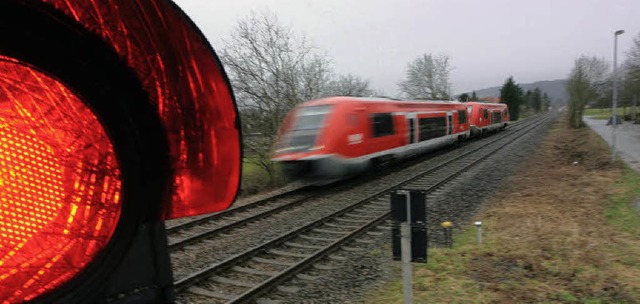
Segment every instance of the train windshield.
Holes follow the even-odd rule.
[[[312,150],[316,145],[317,137],[324,125],[325,118],[331,109],[331,105],[324,105],[322,106],[312,106],[299,109],[296,115],[294,125],[288,134],[285,134],[283,138],[279,143],[277,153],[292,152],[303,152]]]
[[[326,116],[330,111],[330,105],[326,105],[322,106],[314,106],[302,108],[299,112],[297,116],[297,121],[295,126],[294,131],[303,130],[311,130],[318,129],[322,128],[324,120]]]

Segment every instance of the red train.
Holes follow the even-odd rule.
[[[509,112],[506,104],[496,103],[466,102],[470,116],[470,131],[472,136],[477,136],[505,128],[507,126],[509,119]]]
[[[280,129],[272,160],[280,162],[287,176],[293,178],[328,181],[340,179],[361,173],[369,168],[436,149],[470,137],[472,129],[481,130],[472,135],[496,129],[498,119],[502,128],[507,124],[508,116],[504,116],[506,105],[498,104],[422,101],[403,101],[375,98],[343,97],[331,97],[306,102],[293,109],[286,117]],[[489,113],[489,118],[484,117]]]

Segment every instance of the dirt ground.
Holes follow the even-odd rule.
[[[590,303],[637,303],[640,299],[640,236],[634,233],[635,226],[628,227],[616,218],[612,198],[617,198],[627,203],[639,192],[621,186],[625,171],[620,162],[610,163],[609,150],[599,137],[588,129],[574,130],[565,128],[565,122],[560,120],[554,126],[545,140],[536,152],[514,177],[507,182],[506,188],[493,198],[477,218],[484,221],[486,244],[469,257],[466,267],[466,276],[478,285],[484,302],[513,303],[529,302]],[[634,207],[623,206],[622,214],[638,212]]]

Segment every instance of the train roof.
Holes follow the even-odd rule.
[[[486,106],[494,108],[498,107],[499,108],[506,108],[507,106],[506,104],[502,103],[483,102],[473,101],[468,101],[470,102],[465,102],[466,104],[474,106],[475,105],[479,105]]]
[[[308,101],[302,104],[302,106],[313,106],[334,104],[343,103],[368,104],[369,103],[384,103],[395,104],[399,106],[411,106],[409,105],[424,106],[425,104],[444,105],[463,105],[463,103],[456,101],[449,101],[439,100],[435,101],[431,100],[402,100],[384,97],[362,97],[340,96],[333,97],[329,97],[315,100]]]

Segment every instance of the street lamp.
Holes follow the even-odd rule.
[[[617,111],[617,85],[617,77],[618,79],[617,70],[617,39],[618,35],[624,34],[624,30],[617,30],[614,34],[614,39],[613,74],[613,85],[612,108],[612,127],[613,125],[612,134],[612,152],[611,157],[613,162],[615,160],[616,150],[616,131],[618,122]]]

